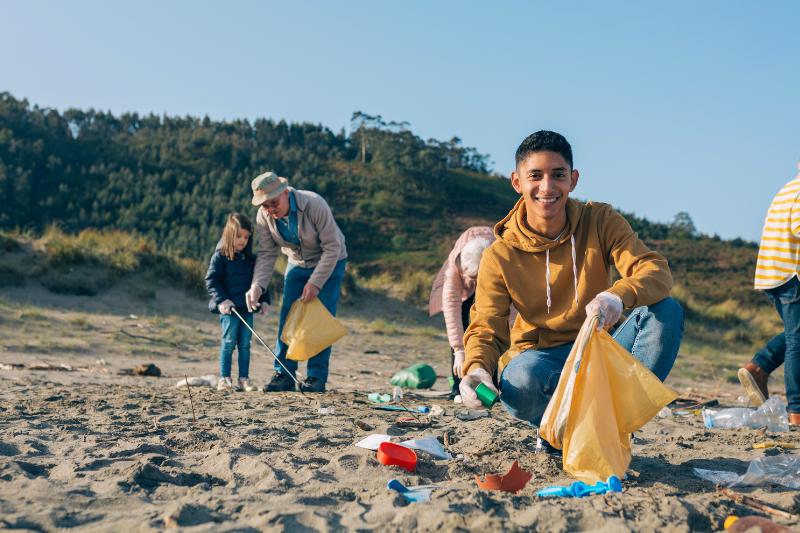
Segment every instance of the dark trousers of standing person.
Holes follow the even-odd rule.
[[[474,302],[474,294],[462,302],[461,311],[461,319],[464,330],[466,330],[469,325],[470,319],[470,310]],[[459,394],[459,386],[461,379],[453,372],[454,358],[454,351],[451,347],[451,363],[450,368],[452,377],[454,382],[450,392],[451,400],[455,395]]]

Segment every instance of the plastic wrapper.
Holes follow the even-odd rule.
[[[785,454],[757,458],[750,463],[746,472],[740,476],[734,472],[706,470],[697,468],[693,469],[696,475],[715,484],[720,484],[732,487],[741,486],[781,485],[793,489],[800,489],[800,456]]]

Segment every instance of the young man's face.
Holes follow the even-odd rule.
[[[271,217],[275,219],[282,218],[288,215],[290,208],[290,204],[288,196],[288,190],[281,193],[278,197],[266,201],[260,205]]]
[[[566,206],[568,195],[577,185],[579,174],[577,170],[572,170],[566,160],[559,153],[548,151],[530,153],[527,158],[519,163],[511,176],[512,184],[515,190],[523,196],[528,214],[528,219],[546,222],[555,219],[566,213]]]

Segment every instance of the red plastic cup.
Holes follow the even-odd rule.
[[[387,441],[380,444],[377,453],[377,458],[379,462],[385,465],[398,466],[410,472],[414,472],[417,464],[417,455],[413,450],[404,446]]]

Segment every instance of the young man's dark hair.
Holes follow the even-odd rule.
[[[519,146],[516,152],[515,159],[517,165],[526,159],[530,154],[535,152],[550,151],[560,154],[569,165],[570,169],[574,168],[572,150],[570,145],[566,138],[560,134],[552,131],[544,130],[540,130],[526,137]]]

